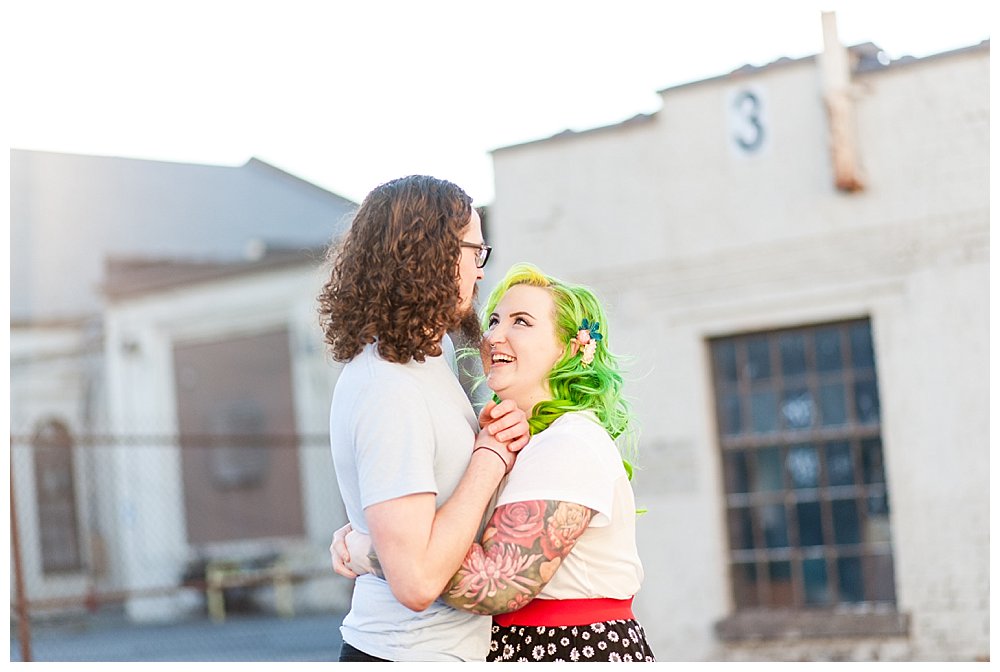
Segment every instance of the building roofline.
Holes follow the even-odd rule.
[[[274,165],[252,156],[242,167],[253,169],[259,169],[264,170],[284,179],[319,192],[327,196],[331,196],[342,201],[352,207],[358,207],[357,203],[341,195],[327,189]]]
[[[896,68],[981,50],[989,50],[990,40],[985,38],[981,43],[921,57],[916,57],[905,55],[884,65],[875,61],[875,65],[871,64],[872,58],[882,50],[870,41],[848,47],[850,51],[861,56],[862,66],[856,70],[855,74],[863,75],[873,72],[880,72]],[[657,91],[661,96],[674,91],[760,73],[812,61],[818,58],[818,53],[797,58],[783,57],[761,66],[746,64],[728,73],[667,87]],[[490,149],[490,154],[495,154],[502,151],[559,140],[578,137],[585,134],[614,130],[639,122],[652,120],[656,116],[657,112],[646,114],[638,114],[621,122],[579,131],[567,129],[550,136]]]
[[[205,261],[174,259],[125,258],[109,258],[106,262],[105,278],[99,289],[107,300],[112,303],[181,288],[302,266],[318,267],[324,260],[327,247],[317,248],[268,248],[259,259],[234,261]]]
[[[10,318],[10,330],[20,329],[22,330],[39,329],[80,329],[88,325],[101,320],[101,315],[97,313],[82,315],[52,317],[37,319]]]
[[[233,165],[229,164],[201,163],[163,159],[135,157],[107,154],[90,154],[36,149],[10,147],[10,153],[39,154],[85,159],[92,159],[131,162],[139,162],[145,164],[164,164],[176,166],[185,166],[201,168],[212,168],[222,170],[236,170],[245,169],[266,171],[271,173],[279,178],[339,200],[353,207],[358,206],[354,201],[267,162],[255,157],[250,158],[242,164]]]
[[[761,66],[746,64],[728,73],[700,80],[678,84],[656,91],[660,95],[677,90],[741,76],[749,75],[818,59],[819,53],[797,58],[782,57]],[[883,71],[900,67],[949,57],[983,49],[989,51],[989,39],[984,39],[980,43],[920,57],[904,55],[883,65],[879,64],[873,67],[869,64],[856,70],[854,74],[862,74],[875,71]],[[878,46],[870,42],[864,42],[847,47],[850,52],[864,56],[871,56],[882,51]]]
[[[492,154],[506,150],[519,148],[530,145],[579,137],[579,136],[604,132],[637,125],[650,121],[654,118],[656,113],[648,114],[640,113],[622,121],[607,125],[580,130],[567,129],[547,137],[504,146],[488,150]]]

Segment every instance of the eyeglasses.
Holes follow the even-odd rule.
[[[460,241],[460,247],[476,249],[476,264],[477,268],[481,268],[485,267],[490,255],[492,248],[491,246],[484,244],[477,244],[464,241]]]

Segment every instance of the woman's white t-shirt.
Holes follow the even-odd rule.
[[[635,542],[636,509],[634,495],[615,443],[591,412],[565,413],[532,439],[520,453],[498,497],[497,506],[533,500],[553,500],[580,504],[596,511],[587,530],[581,535],[575,546],[537,597],[543,599],[630,598],[637,592],[643,579],[643,570]]]

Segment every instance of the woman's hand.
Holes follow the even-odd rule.
[[[356,530],[352,530],[344,537],[349,556],[347,567],[357,575],[361,575],[371,573],[384,579],[373,548],[370,536]]]
[[[334,533],[330,549],[333,569],[338,574],[352,579],[364,574],[371,573],[381,577],[378,565],[377,557],[373,550],[370,536],[353,529],[349,522]]]
[[[357,578],[358,574],[351,570],[348,566],[351,559],[351,555],[346,544],[345,539],[353,529],[350,522],[334,532],[330,548],[331,559],[333,570],[339,575],[352,579]]]
[[[505,443],[509,450],[516,453],[526,445],[530,439],[530,429],[525,412],[518,408],[512,400],[505,400],[498,404],[491,400],[481,411],[479,417],[480,426],[500,442]]]

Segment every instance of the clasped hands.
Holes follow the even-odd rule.
[[[497,404],[491,400],[479,414],[480,431],[477,436],[473,451],[482,448],[488,449],[498,455],[505,463],[505,473],[509,473],[514,463],[517,454],[530,440],[530,430],[525,413],[510,399]]]
[[[490,400],[479,414],[480,431],[475,442],[475,448],[484,447],[497,454],[505,463],[505,473],[509,472],[515,462],[517,453],[530,441],[530,431],[525,412],[519,409],[513,401],[505,400],[498,404]],[[373,572],[370,557],[371,541],[368,535],[355,531],[349,523],[334,532],[330,548],[332,566],[336,573],[347,578],[353,579],[360,575]]]

